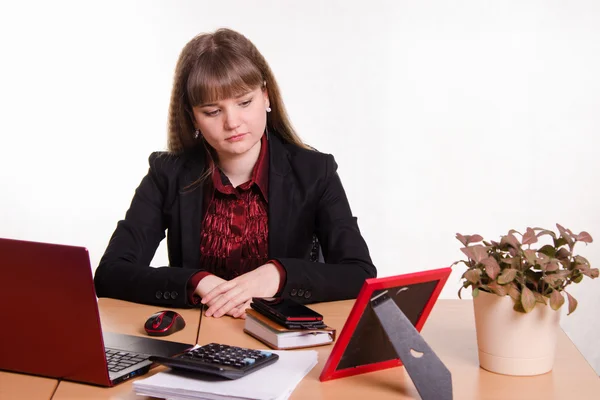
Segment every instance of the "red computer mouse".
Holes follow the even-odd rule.
[[[181,330],[185,327],[185,322],[182,316],[173,311],[168,310],[164,310],[156,313],[149,317],[144,326],[146,333],[151,336],[166,336]]]

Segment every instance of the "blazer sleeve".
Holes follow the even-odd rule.
[[[326,163],[326,171],[323,190],[317,205],[315,233],[322,247],[325,263],[317,263],[302,259],[284,258],[277,258],[286,269],[287,279],[281,295],[303,303],[329,301],[356,298],[366,278],[376,277],[376,268],[372,263],[367,245],[360,232],[357,222],[357,218],[352,215],[348,200],[337,171],[337,165],[332,155],[328,155]]]
[[[189,307],[187,288],[188,281],[198,270],[171,267],[150,268],[150,263],[160,242],[164,239],[167,226],[163,209],[168,201],[168,180],[165,173],[161,173],[161,165],[170,164],[169,168],[174,167],[169,161],[158,162],[162,153],[154,153],[149,157],[150,169],[136,190],[124,220],[119,221],[96,271],[94,280],[97,297],[109,297],[139,303],[182,308]]]

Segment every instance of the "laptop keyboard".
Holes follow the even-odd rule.
[[[137,353],[131,353],[117,350],[105,349],[109,372],[118,372],[130,367],[138,363],[143,361],[148,360],[149,356]]]

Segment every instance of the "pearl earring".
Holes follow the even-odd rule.
[[[266,112],[268,113],[271,112],[271,109],[268,105],[266,108]]]
[[[200,132],[197,128],[197,130],[195,130],[194,135],[194,139],[198,139],[199,135],[200,137]]]

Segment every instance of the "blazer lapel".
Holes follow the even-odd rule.
[[[186,164],[187,171],[181,176],[178,187],[180,198],[180,214],[183,268],[199,269],[200,251],[200,236],[203,214],[203,196],[204,192],[202,183],[187,187],[194,182],[202,175],[204,162],[203,160],[194,160],[190,159]]]
[[[291,169],[289,161],[289,153],[279,138],[276,134],[271,134],[269,138],[269,153],[270,157],[269,174],[269,187],[268,218],[269,240],[269,257],[281,257],[286,254],[288,245],[288,231],[287,226],[292,209],[292,203],[294,192],[294,185],[288,174]]]

